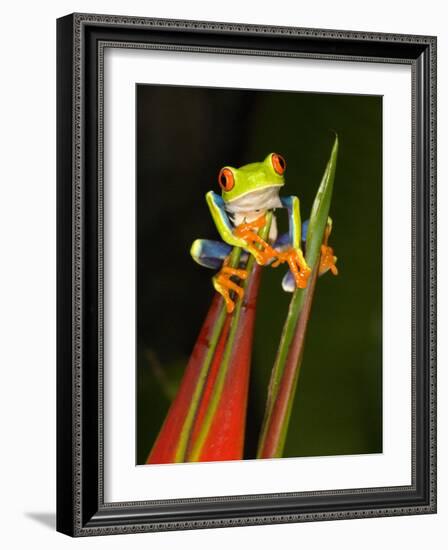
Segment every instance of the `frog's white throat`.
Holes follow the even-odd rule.
[[[247,193],[225,204],[225,208],[232,222],[235,227],[243,223],[247,223],[253,221],[262,215],[268,210],[282,207],[279,195],[279,190],[282,185],[273,185],[258,190]],[[269,242],[274,242],[277,237],[277,226],[275,214],[272,219],[269,237]]]
[[[279,190],[282,185],[274,185],[260,189],[252,191],[225,203],[225,210],[229,213],[232,220],[236,225],[244,220],[249,222],[255,219],[268,210],[281,207],[281,202],[279,196]]]

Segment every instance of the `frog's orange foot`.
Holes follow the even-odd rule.
[[[276,267],[282,263],[288,263],[288,265],[298,288],[306,288],[308,280],[311,274],[311,270],[307,264],[300,249],[292,248],[282,252],[276,251],[276,260],[271,266]]]
[[[234,233],[237,236],[242,238],[246,235],[254,232],[256,233],[260,229],[266,225],[266,217],[267,216],[263,215],[250,222],[245,222],[240,224],[235,228]]]
[[[266,216],[264,215],[250,222],[240,224],[235,228],[234,233],[235,236],[244,240],[247,244],[247,249],[255,258],[259,265],[265,265],[275,258],[277,254],[275,250],[263,239],[257,234],[258,230],[265,226],[266,222]]]
[[[266,265],[270,263],[278,258],[278,252],[267,243],[261,239],[260,238],[260,242],[261,248],[249,248],[250,252],[254,255],[256,260],[259,265]]]
[[[248,277],[248,272],[243,269],[232,268],[224,264],[221,270],[213,278],[213,283],[215,290],[221,294],[225,301],[227,312],[232,313],[235,307],[235,303],[230,294],[233,291],[241,300],[244,296],[244,289],[231,279],[232,275],[244,280]]]
[[[321,256],[319,268],[319,275],[321,275],[329,270],[331,271],[333,275],[338,275],[338,270],[336,266],[337,258],[334,254],[333,248],[325,244],[321,245]]]
[[[305,270],[301,270],[296,273],[293,272],[294,278],[296,282],[297,287],[302,289],[306,288],[308,281],[309,278],[311,274],[311,270],[312,269],[308,268]]]

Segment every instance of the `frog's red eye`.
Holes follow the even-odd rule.
[[[223,190],[227,192],[231,190],[234,186],[235,185],[234,176],[232,172],[229,168],[222,168],[219,173],[218,177],[218,181],[220,186]]]
[[[284,158],[280,155],[275,153],[273,154],[272,155],[272,161],[273,167],[276,173],[280,175],[283,175],[286,169],[286,162]]]

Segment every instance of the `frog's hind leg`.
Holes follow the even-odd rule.
[[[190,251],[192,258],[200,265],[212,269],[219,269],[232,250],[231,246],[225,243],[217,241],[204,239],[198,239],[193,242]]]
[[[227,310],[230,314],[236,306],[229,293],[234,291],[241,300],[244,295],[244,291],[242,287],[230,277],[236,277],[244,281],[247,277],[247,271],[244,269],[235,268],[228,265],[228,259],[232,249],[230,245],[218,241],[199,239],[193,243],[190,251],[192,258],[201,265],[213,269],[220,269],[218,273],[213,277],[213,283],[215,290],[221,294],[225,301]]]
[[[291,271],[289,269],[284,276],[282,280],[282,287],[285,292],[289,292],[293,293],[296,288],[296,283],[293,275]]]
[[[277,250],[283,251],[284,250],[292,246],[291,239],[289,233],[284,233],[280,235],[279,235],[275,241],[273,245],[273,247]]]

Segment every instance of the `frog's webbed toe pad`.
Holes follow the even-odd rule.
[[[288,292],[293,293],[296,288],[296,283],[293,274],[288,270],[286,274],[284,276],[282,280],[282,287],[285,292]]]

